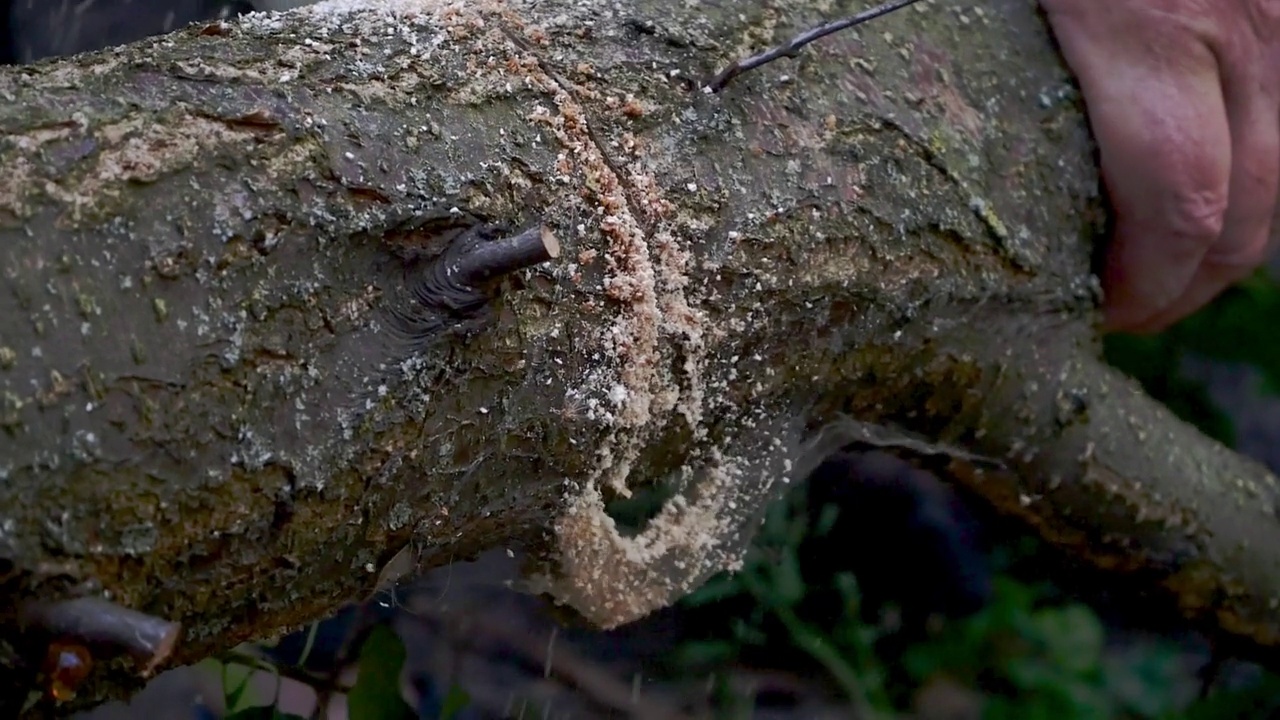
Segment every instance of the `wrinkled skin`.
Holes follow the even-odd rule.
[[[1138,332],[1157,331],[1186,316],[1262,264],[1273,242],[1280,163],[1280,3],[1275,0],[1041,0],[1068,64],[1078,77],[1101,154],[1102,172],[1117,219],[1103,275],[1108,328]]]

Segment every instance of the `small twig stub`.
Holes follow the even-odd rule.
[[[93,597],[82,597],[49,604],[33,603],[24,606],[22,615],[26,624],[42,630],[54,637],[68,638],[95,647],[107,646],[129,653],[138,664],[142,675],[149,676],[170,657],[181,634],[181,624],[121,606],[103,598]]]
[[[472,333],[485,324],[487,310],[493,297],[493,284],[505,275],[558,258],[561,244],[549,227],[540,223],[512,235],[504,226],[483,224],[473,227],[453,238],[438,257],[428,262],[410,261],[406,269],[405,292],[397,294],[386,311],[390,336],[397,343],[407,343],[406,351],[416,355],[451,332]]]
[[[446,258],[444,266],[445,274],[449,281],[468,287],[474,287],[493,278],[559,257],[559,242],[549,228],[539,225],[512,236],[494,239],[474,244],[455,257]]]

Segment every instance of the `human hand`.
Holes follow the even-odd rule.
[[[1280,176],[1280,0],[1041,0],[1068,64],[1078,77],[1095,137],[1100,146],[1102,175],[1117,219],[1103,274],[1107,329],[1154,333],[1191,313],[1262,263],[1271,242]]]

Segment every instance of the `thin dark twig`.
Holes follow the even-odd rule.
[[[797,57],[803,47],[817,40],[841,30],[861,24],[913,4],[919,0],[892,0],[849,17],[837,20],[805,32],[795,37],[788,42],[756,55],[740,60],[726,68],[706,84],[706,89],[712,93],[718,93],[738,75],[783,57]]]

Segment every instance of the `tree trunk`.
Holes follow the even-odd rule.
[[[184,625],[171,661],[187,661],[310,621],[372,589],[393,556],[430,568],[499,545],[532,551],[529,588],[548,591],[603,627],[625,623],[672,601],[739,559],[766,503],[838,443],[863,442],[950,460],[953,478],[1036,525],[1049,540],[1169,591],[1187,615],[1264,649],[1280,645],[1280,538],[1274,477],[1187,427],[1099,361],[1090,252],[1101,214],[1092,151],[1081,107],[1033,1],[924,3],[745,75],[715,96],[700,83],[733,60],[829,18],[829,2],[766,3],[570,0],[389,0],[372,9],[334,0],[293,13],[205,26],[115,51],[0,72],[0,255],[0,583],[0,659],[12,667],[31,662],[31,627],[64,628],[44,610],[71,596],[104,596],[121,606]],[[561,245],[557,259],[489,283],[478,280],[502,226]],[[603,503],[652,483],[674,483],[678,493],[638,535],[616,528]],[[81,697],[102,697],[122,680],[100,672]]]

